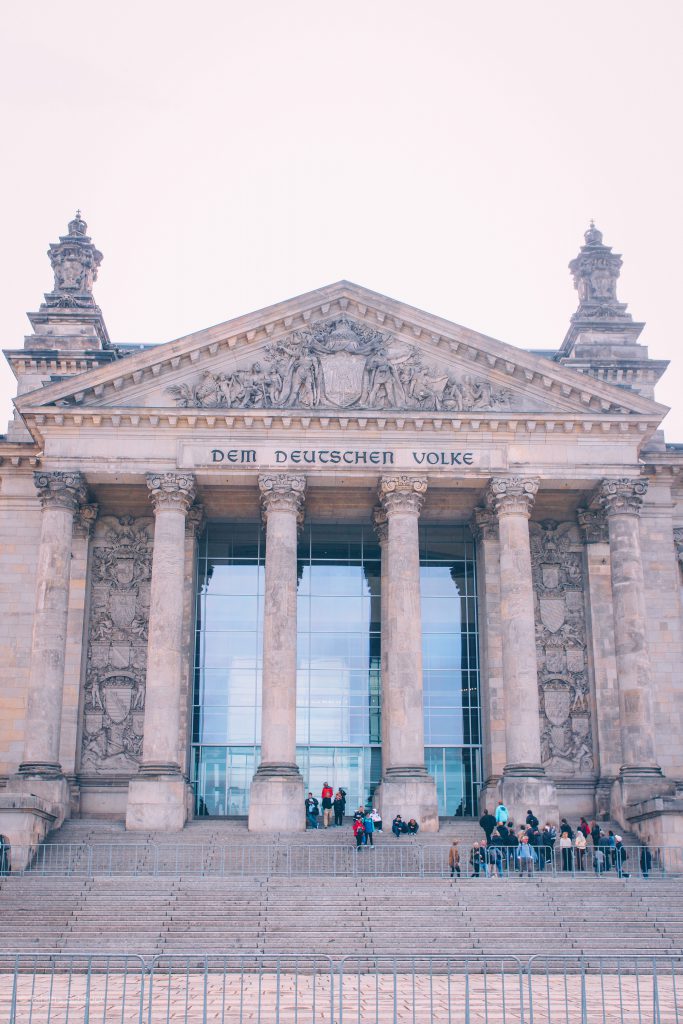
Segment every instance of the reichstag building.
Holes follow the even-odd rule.
[[[683,842],[683,629],[681,594],[683,538],[683,445],[667,444],[659,426],[667,410],[653,396],[667,363],[649,358],[638,323],[616,295],[622,260],[592,223],[569,269],[579,300],[565,337],[553,350],[523,350],[344,281],[161,345],[125,345],[111,340],[92,290],[102,259],[79,212],[48,251],[55,282],[30,320],[32,333],[5,354],[18,383],[14,417],[0,443],[0,831],[18,848],[40,840],[67,817],[120,819],[129,830],[180,830],[190,818],[246,816],[253,832],[304,830],[304,795],[328,782],[347,791],[348,808],[372,801],[386,820],[401,812],[432,832],[444,817],[473,817],[502,798],[519,821],[530,807],[544,820],[563,814],[610,818],[655,841]]]

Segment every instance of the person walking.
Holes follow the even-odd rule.
[[[314,829],[318,829],[319,804],[317,799],[315,799],[310,791],[305,803],[307,827]]]
[[[339,827],[343,826],[343,820],[345,812],[346,802],[345,796],[343,791],[340,788],[335,795],[333,803],[335,826]]]
[[[486,843],[490,842],[491,835],[496,825],[496,819],[493,814],[489,813],[488,809],[484,809],[483,814],[479,821],[480,826],[485,833]]]
[[[448,861],[450,869],[450,874],[451,878],[457,875],[458,879],[461,877],[460,856],[458,841],[454,839],[449,852]]]
[[[323,828],[326,829],[332,823],[332,812],[333,790],[326,781],[322,787],[321,799],[321,803],[323,814]]]
[[[578,870],[583,872],[585,869],[585,863],[587,843],[586,836],[581,828],[578,828],[575,841],[576,866]]]
[[[356,853],[361,851],[364,838],[365,830],[362,818],[356,818],[353,823],[352,829],[356,840]]]
[[[495,817],[497,825],[506,824],[508,820],[509,816],[508,811],[503,801],[499,801],[497,808],[496,807]]]
[[[573,870],[573,856],[572,841],[566,830],[563,830],[561,834],[560,845],[562,860],[562,870],[565,872]]]

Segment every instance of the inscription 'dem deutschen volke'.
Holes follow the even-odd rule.
[[[275,450],[270,456],[264,459],[259,457],[258,449],[237,448],[223,449],[214,448],[210,453],[210,463],[223,465],[270,464],[363,466],[364,465],[391,466],[396,464],[396,454],[394,450],[348,449],[335,448]],[[431,450],[401,452],[404,459],[407,454],[412,463],[418,466],[448,467],[457,466],[470,466],[474,464],[475,453],[471,451]]]

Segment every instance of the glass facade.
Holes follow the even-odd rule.
[[[318,795],[325,781],[347,790],[348,807],[369,801],[381,775],[380,626],[381,588],[380,548],[371,526],[312,523],[303,530],[299,543],[297,629],[297,758],[306,787]],[[197,814],[230,815],[247,814],[250,782],[259,760],[262,632],[265,541],[260,525],[211,523],[199,543],[193,733],[193,773]],[[441,814],[474,815],[480,776],[479,693],[474,545],[466,526],[429,526],[419,528],[423,626],[425,762],[436,780]]]

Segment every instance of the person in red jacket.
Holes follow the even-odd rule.
[[[332,820],[333,794],[333,790],[326,781],[322,789],[322,795],[323,823],[323,827],[326,828],[331,824]]]
[[[356,840],[356,846],[357,852],[361,850],[364,836],[365,834],[365,827],[362,818],[356,818],[353,823],[353,830]]]

